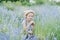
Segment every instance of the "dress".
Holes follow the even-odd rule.
[[[25,31],[23,28],[24,31],[25,36],[27,33],[31,33],[32,30],[33,32],[33,26],[32,25],[28,25],[30,24],[25,20],[27,19],[23,20],[22,24],[26,23],[25,24],[27,28],[28,27]]]
[[[30,24],[25,20],[27,19],[23,20],[23,24],[24,22],[28,28],[24,31],[24,38],[23,36],[22,40],[38,40],[36,36],[32,33],[30,32],[33,31],[33,26],[32,25],[28,25]]]

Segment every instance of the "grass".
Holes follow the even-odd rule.
[[[9,7],[10,5],[7,5],[10,4],[10,2],[8,4],[5,4],[2,6],[7,7],[5,8],[4,9],[2,8],[1,12],[0,12],[0,27],[3,27],[0,29],[0,32],[5,33],[8,36],[7,34],[9,34],[10,35],[10,40],[12,40],[16,38],[16,40],[21,40],[21,35],[22,35],[22,33],[20,34],[22,28],[21,22],[22,22],[21,18],[24,16],[22,15],[23,13],[21,13],[21,11],[22,9],[20,9],[20,7],[22,8],[23,6],[22,7],[21,6],[19,6],[19,9],[18,9],[18,6],[16,7],[16,10],[15,7],[11,5],[12,7]],[[57,40],[60,40],[60,20],[57,19],[58,17],[55,19],[53,17],[50,18],[50,17],[48,16],[49,17],[48,20],[46,20],[46,22],[43,22],[44,24],[43,26],[41,22],[42,21],[42,17],[41,16],[43,15],[39,14],[39,12],[38,13],[37,12],[34,19],[35,22],[35,32],[34,33],[39,38],[39,40],[47,40],[47,39],[51,40],[54,39],[56,36]],[[17,31],[17,30],[15,30],[16,28],[21,28],[21,29],[19,29],[18,34],[15,34],[15,33],[17,33],[17,32],[14,33],[14,31]],[[36,12],[37,10],[35,8],[32,7],[32,9],[34,9]],[[20,9],[20,11],[16,11]],[[19,4],[19,3],[16,3],[16,4]],[[8,12],[6,13],[6,11]],[[22,12],[24,12],[22,11]],[[5,12],[3,13],[3,12]],[[14,13],[14,12],[16,12]],[[37,16],[39,16],[37,17]],[[59,17],[60,18],[60,16]],[[1,25],[1,24],[3,24]],[[25,6],[24,7],[25,7]],[[8,9],[9,9],[9,10]],[[23,9],[24,10],[24,9]],[[20,13],[21,13],[21,14]],[[59,14],[59,13],[58,13]],[[44,14],[43,14],[44,15]],[[44,17],[45,18],[45,17]],[[52,19],[51,18],[52,18]],[[57,21],[56,20],[57,20]],[[15,35],[14,34],[15,34]]]

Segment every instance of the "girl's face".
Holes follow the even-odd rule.
[[[34,20],[33,19],[34,14],[33,13],[29,13],[26,17],[28,21]]]

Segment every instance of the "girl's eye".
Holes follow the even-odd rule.
[[[32,17],[31,15],[30,17]]]
[[[32,17],[34,16],[30,16],[28,17]]]

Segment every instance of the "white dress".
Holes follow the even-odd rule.
[[[21,39],[24,40],[38,40],[36,36],[34,34],[30,35],[29,32],[30,34],[32,30],[33,32],[33,26],[32,25],[28,25],[30,24],[25,20],[27,19],[23,20],[22,24],[25,23],[26,25],[26,27],[28,27],[25,32],[29,34],[25,34],[23,38]]]

